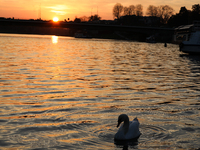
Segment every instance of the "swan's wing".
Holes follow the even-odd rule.
[[[136,118],[133,120],[135,121],[130,121],[129,128],[129,130],[127,134],[126,135],[126,139],[131,139],[139,137],[141,134],[139,130],[139,122],[140,121],[136,120],[135,119],[138,119]]]
[[[133,131],[139,130],[139,122],[137,121],[131,121],[129,125],[129,129],[131,129]]]
[[[134,121],[138,121],[139,122],[137,118],[137,117],[132,120]]]

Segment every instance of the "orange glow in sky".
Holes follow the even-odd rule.
[[[143,10],[144,14],[145,15],[147,7],[150,5],[158,6],[161,5],[168,5],[172,7],[175,11],[175,13],[178,13],[181,7],[185,6],[188,10],[191,10],[193,4],[199,4],[200,2],[199,0],[190,0],[192,1],[184,0],[169,0],[171,1],[165,0],[150,0],[152,1],[146,0],[135,1],[125,0],[84,0],[86,1],[78,0],[24,0],[0,0],[0,17],[20,19],[36,19],[40,18],[44,20],[52,20],[53,16],[57,16],[61,22],[64,19],[69,20],[67,19],[73,20],[77,17],[87,16],[88,17],[92,15],[97,14],[102,18],[102,20],[106,19],[107,20],[113,20],[112,10],[114,5],[117,3],[121,3],[123,6],[127,6],[140,4],[143,6]]]

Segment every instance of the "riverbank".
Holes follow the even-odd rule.
[[[101,24],[76,23],[61,22],[57,23],[45,21],[36,21],[10,20],[12,21],[6,20],[2,20],[0,26],[0,33],[6,33],[27,34],[52,35],[65,36],[69,36],[74,37],[77,32],[81,33],[82,32],[86,33],[89,37],[95,38],[114,39],[132,40],[137,41],[142,41],[142,42],[146,41],[146,38],[152,36],[152,34],[155,38],[156,42],[168,42],[168,43],[172,42],[173,30],[174,29],[168,28],[164,28],[136,26],[111,25]]]

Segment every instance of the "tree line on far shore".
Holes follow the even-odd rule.
[[[146,16],[154,18],[154,24],[151,25],[159,26],[166,25],[170,27],[174,27],[182,25],[192,24],[194,21],[199,20],[200,22],[200,4],[195,4],[193,5],[192,6],[192,10],[189,10],[185,7],[181,7],[179,13],[175,13],[173,8],[168,5],[162,5],[158,6],[150,5],[147,8],[146,12]],[[144,16],[143,10],[143,6],[140,4],[136,5],[124,6],[120,3],[116,3],[113,8],[113,18],[120,21],[122,24],[133,25],[145,25],[137,22]],[[89,17],[83,16],[78,18],[76,17],[74,21],[75,22],[92,22],[101,20],[101,17],[97,14],[93,15]]]
[[[189,10],[185,7],[181,7],[179,13],[176,14],[171,16],[169,20],[168,21],[168,25],[172,27],[177,26],[191,24],[195,22],[193,21],[200,21],[200,6],[199,4],[196,4],[192,5],[192,10]]]
[[[97,21],[101,20],[101,17],[97,14],[93,15],[89,16],[91,17],[84,16],[80,17],[79,18],[75,17],[74,22],[78,23],[83,22],[90,22]]]
[[[166,24],[169,19],[173,14],[174,13],[174,9],[171,7],[167,5],[153,6],[155,5],[149,5],[148,9],[147,7],[146,15],[148,16],[159,17],[161,22],[161,23]],[[137,6],[131,5],[128,7],[124,7],[119,3],[117,3],[113,8],[113,17],[117,19],[118,19],[122,16],[132,15],[139,16],[143,16],[143,6],[141,4],[135,5]]]
[[[193,5],[192,6],[192,10],[187,10],[186,7],[181,7],[179,13],[175,14],[174,11],[174,9],[168,5],[161,5],[159,6],[149,5],[146,12],[146,15],[152,17],[158,17],[160,20],[160,24],[163,24],[171,26],[176,26],[193,23],[193,21],[198,20],[200,21],[200,6],[199,4],[195,4]],[[131,5],[127,7],[125,5],[125,7],[119,3],[116,3],[113,8],[113,17],[117,19],[119,19],[124,16],[135,16],[142,17],[143,15],[143,7],[141,4],[135,5]]]

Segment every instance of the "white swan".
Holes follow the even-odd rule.
[[[139,122],[137,118],[136,117],[133,121],[129,121],[129,117],[125,114],[121,114],[118,118],[118,123],[117,127],[119,127],[120,123],[123,122],[124,122],[121,126],[116,134],[115,133],[114,139],[117,140],[128,140],[138,138],[141,134],[139,130]]]

